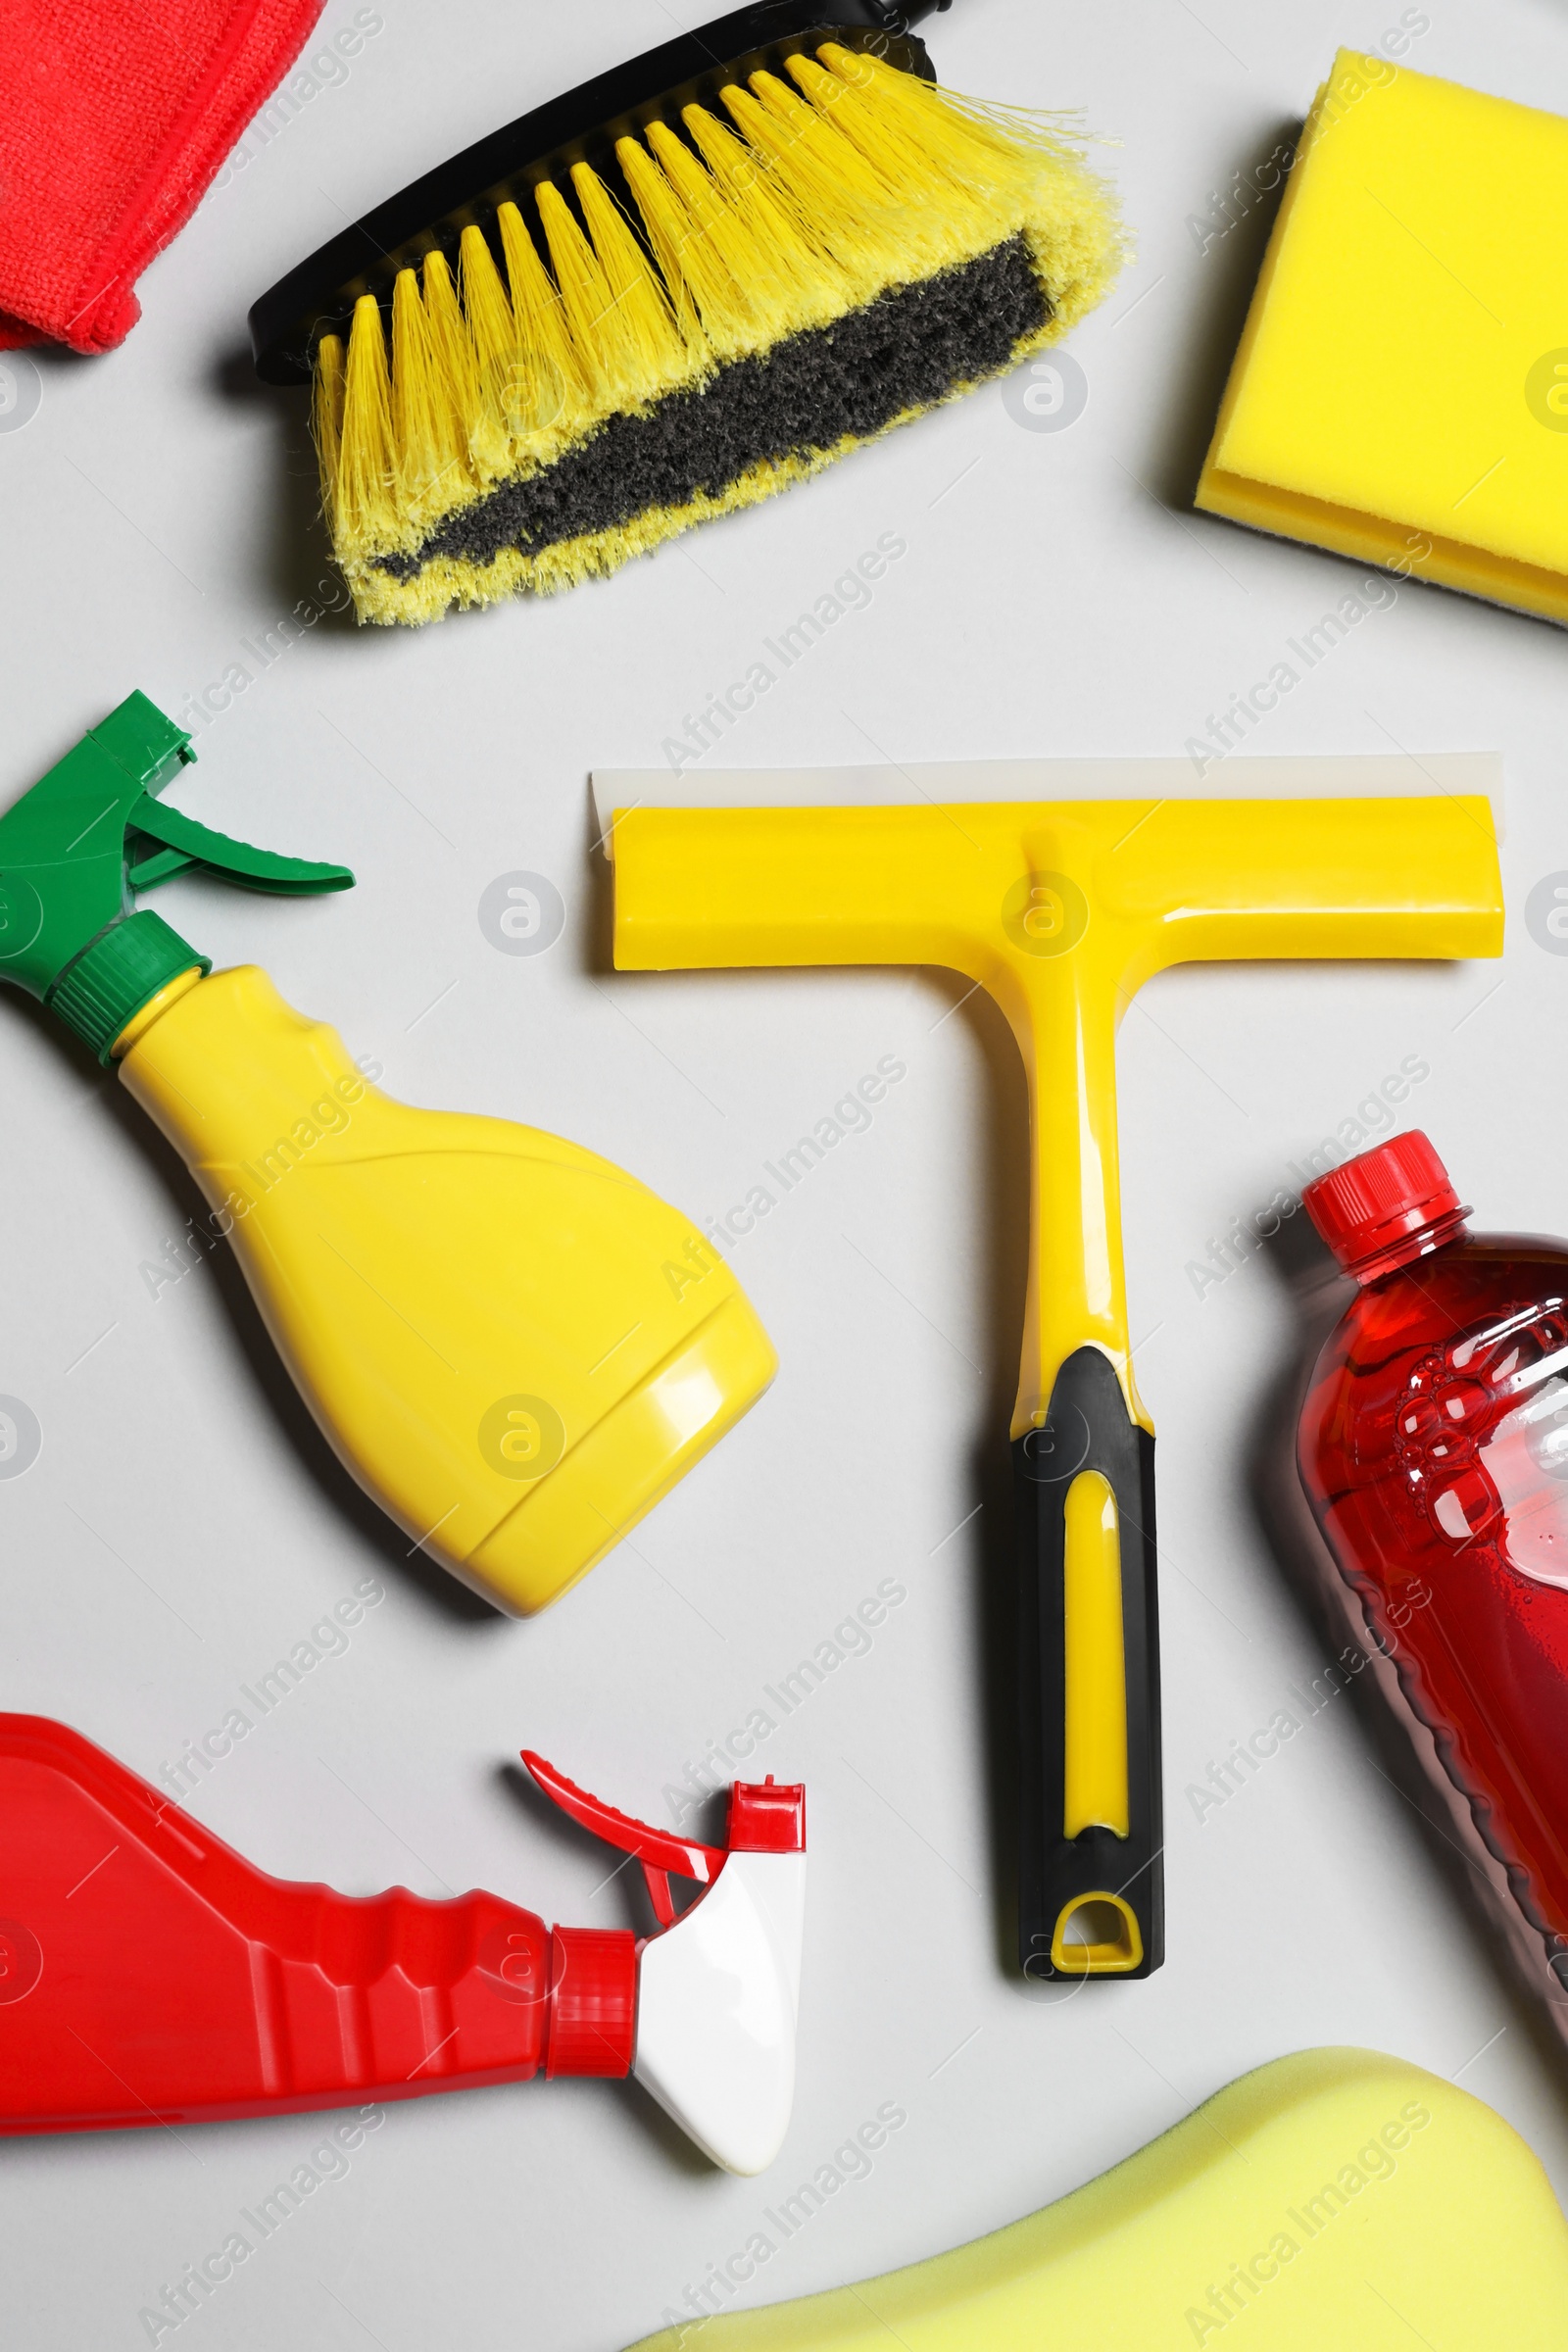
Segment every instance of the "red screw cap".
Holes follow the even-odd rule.
[[[1399,1261],[1408,1237],[1428,1227],[1457,1223],[1467,1215],[1433,1146],[1421,1131],[1409,1131],[1379,1145],[1309,1184],[1301,1198],[1315,1228],[1344,1267],[1365,1276]]]
[[[636,2052],[637,1943],[630,1932],[564,1929],[558,1926],[551,1931],[551,2000],[546,2079],[569,2076],[626,2077],[632,2069]]]

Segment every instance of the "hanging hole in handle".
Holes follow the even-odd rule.
[[[1140,1966],[1144,1956],[1143,1940],[1135,1913],[1118,1895],[1107,1891],[1094,1891],[1073,1898],[1060,1912],[1052,1940],[1051,1964],[1062,1974],[1126,1974]]]

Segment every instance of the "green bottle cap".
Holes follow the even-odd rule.
[[[105,1064],[111,1059],[115,1042],[137,1013],[181,972],[197,967],[204,973],[211,969],[211,959],[200,956],[153,910],[136,910],[99,935],[62,974],[45,999],[48,1008],[87,1043]]]
[[[285,858],[228,838],[159,803],[157,796],[194,756],[186,733],[137,692],[93,729],[0,819],[0,975],[41,1001],[108,1064],[115,1042],[138,1011],[183,970],[210,970],[211,962],[152,911],[137,911],[133,895],[192,866],[261,891],[297,895],[347,888],[355,878],[346,867]]]

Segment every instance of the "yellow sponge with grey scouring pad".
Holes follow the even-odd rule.
[[[1196,499],[1200,509],[1564,622],[1568,614],[1568,120],[1345,50],[1315,101],[1263,265]]]

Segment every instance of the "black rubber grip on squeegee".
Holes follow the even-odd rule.
[[[398,269],[415,265],[433,247],[454,259],[463,227],[475,220],[488,229],[494,208],[585,160],[618,179],[613,163],[613,142],[659,117],[675,126],[682,105],[711,102],[722,84],[763,68],[775,69],[789,55],[839,36],[851,47],[869,48],[927,79],[933,77],[928,55],[907,27],[953,0],[908,0],[901,8],[876,0],[753,0],[751,4],[616,67],[495,131],[416,180],[333,238],[274,284],[250,310],[249,325],[258,375],[270,384],[308,383],[320,333],[346,331],[356,299],[368,292],[387,305]]]
[[[1119,1897],[1137,1920],[1143,1951],[1138,1963],[1115,1973],[1144,1978],[1161,1965],[1164,1954],[1161,1773],[1153,1438],[1132,1421],[1115,1370],[1100,1349],[1084,1346],[1067,1358],[1055,1381],[1045,1425],[1012,1442],[1019,1572],[1017,1635],[1020,1671],[1021,1771],[1019,1914],[1020,1966],[1029,1978],[1058,1980],[1087,1972],[1054,1965],[1051,1953],[1057,1925],[1072,1906],[1106,1891]],[[1128,1835],[1101,1826],[1066,1836],[1066,1673],[1065,1546],[1067,1497],[1076,1477],[1089,1470],[1100,1471],[1114,1494],[1120,1545],[1123,1654],[1126,1679]]]

